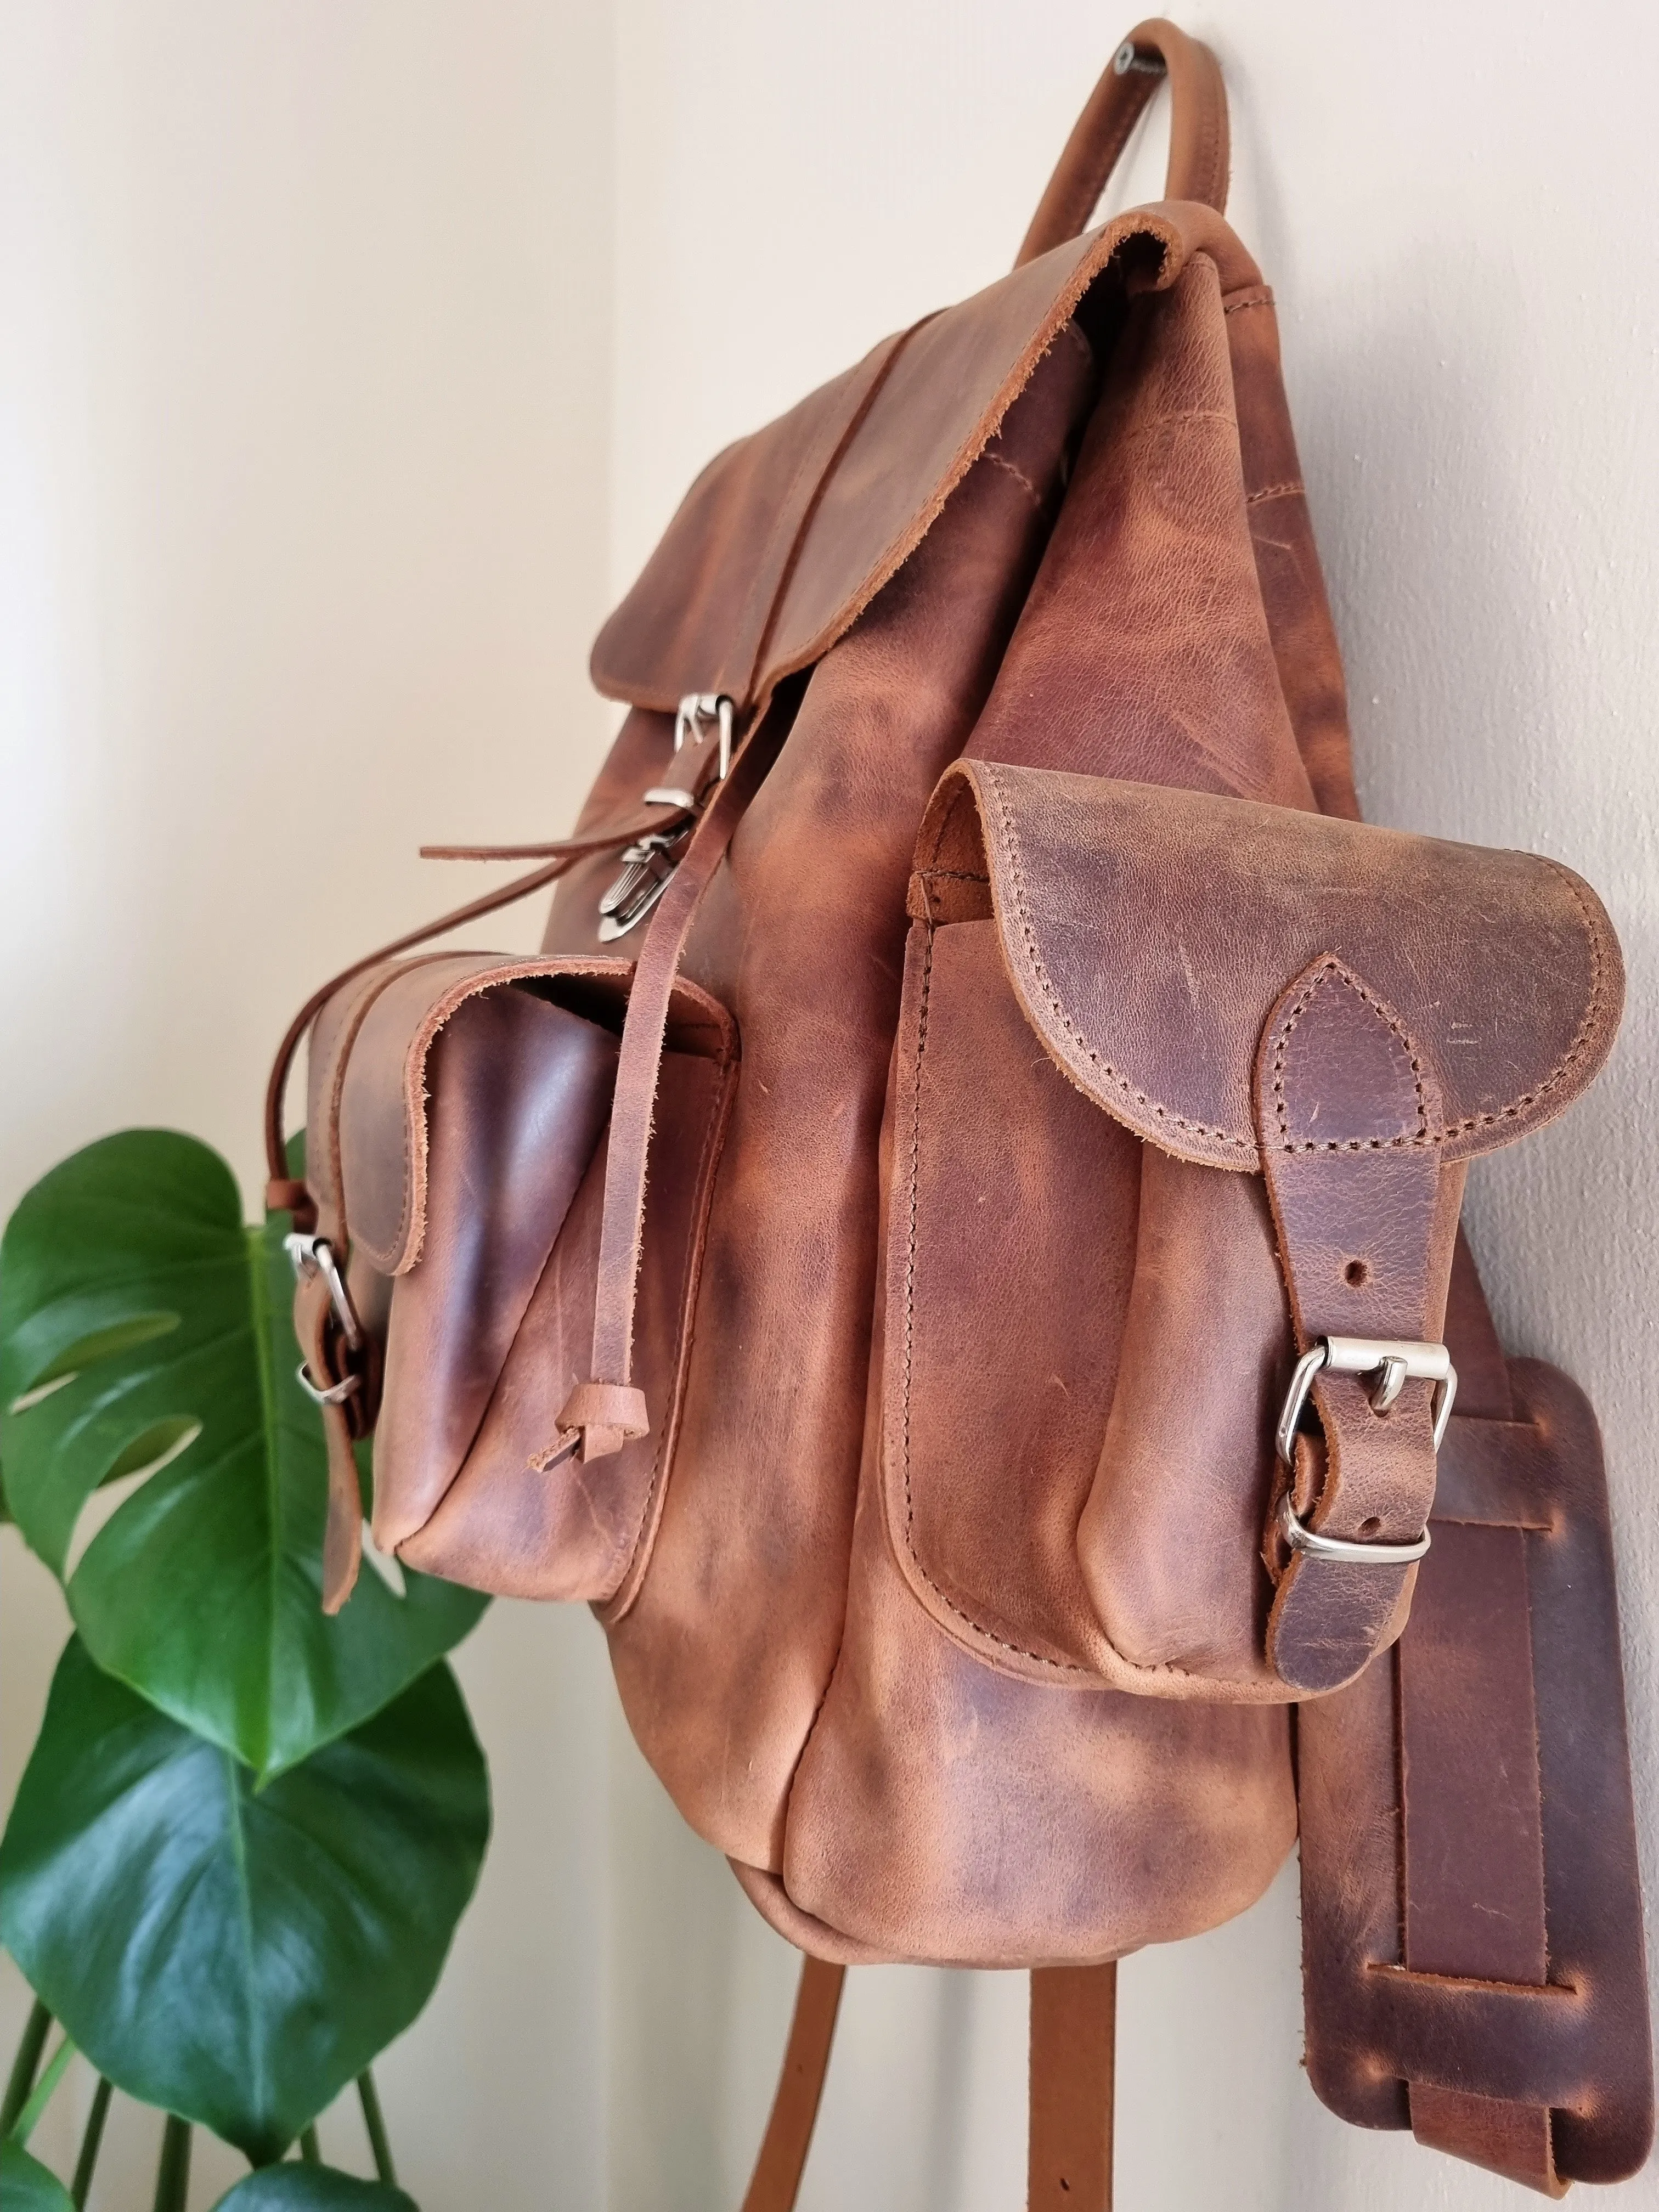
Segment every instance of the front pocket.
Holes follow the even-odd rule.
[[[972,761],[946,771],[921,830],[888,1127],[880,1473],[890,1542],[915,1596],[947,1632],[1000,1670],[1040,1680],[1083,1676],[1163,1698],[1284,1702],[1340,1686],[1401,1632],[1433,1492],[1437,1430],[1455,1388],[1440,1334],[1465,1161],[1554,1116],[1591,1079],[1609,1050],[1622,999],[1618,945],[1592,892],[1557,865],[1224,798]]]
[[[1006,985],[995,924],[987,918],[912,929],[893,1094],[884,1341],[883,1454],[890,1532],[913,1588],[945,1627],[1017,1673],[1091,1670],[1101,1636],[1079,1561],[1076,1528],[1094,1480],[1112,1396],[1134,1259],[1140,1145],[1067,1082],[1035,1040]]]

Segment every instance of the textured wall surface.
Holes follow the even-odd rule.
[[[915,316],[998,276],[1121,24],[1079,0],[848,0],[785,8],[740,0],[259,0],[228,12],[197,0],[0,0],[4,474],[0,1203],[77,1142],[141,1120],[188,1126],[222,1146],[252,1192],[263,1055],[303,990],[337,961],[459,895],[412,850],[428,836],[525,836],[568,819],[607,726],[582,683],[586,638],[708,456]],[[1221,53],[1233,99],[1236,221],[1278,291],[1290,394],[1350,678],[1361,790],[1375,819],[1556,854],[1597,884],[1626,943],[1631,1012],[1610,1071],[1569,1121],[1473,1177],[1473,1229],[1510,1344],[1569,1366],[1598,1401],[1615,1493],[1644,1867],[1659,1881],[1659,1518],[1650,1498],[1659,1412],[1653,1309],[1659,1217],[1657,751],[1659,196],[1650,118],[1659,27],[1628,0],[1594,0],[1573,15],[1455,0],[1369,10],[1303,0],[1224,0],[1182,16]],[[459,1659],[496,1777],[497,1841],[440,1997],[382,2069],[392,2126],[424,2206],[643,2212],[734,2205],[769,2095],[793,1990],[793,1959],[678,1820],[618,1720],[597,1630],[580,1613],[497,1607]],[[1121,1975],[1119,2200],[1127,2212],[1486,2212],[1531,2201],[1501,2182],[1330,2119],[1302,2074],[1294,1877],[1215,1936],[1127,1961]],[[854,1977],[805,2199],[811,2207],[1006,2212],[1023,2190],[1024,1980],[887,1969]],[[1,1531],[0,1698],[9,1796],[64,1629],[53,1585]],[[147,2203],[154,2126],[125,2109],[97,2203]],[[1155,122],[1114,200],[1156,197],[1162,168]],[[209,2204],[236,2166],[204,2158],[191,2202]],[[353,2122],[325,2118],[325,2148],[360,2161]],[[0,2039],[15,2033],[23,1996],[5,1968]],[[1609,2200],[1659,2208],[1651,2172]],[[72,2096],[40,2138],[61,2161]]]

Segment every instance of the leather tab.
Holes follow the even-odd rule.
[[[1400,1015],[1339,959],[1316,959],[1281,996],[1263,1031],[1255,1073],[1258,1139],[1299,1350],[1330,1335],[1437,1340],[1462,1181],[1461,1168],[1443,1169],[1431,1133],[1443,1121],[1438,1085]],[[1324,1439],[1299,1438],[1291,1498],[1299,1517],[1320,1534],[1351,1541],[1409,1544],[1424,1531],[1436,1484],[1431,1383],[1410,1381],[1386,1413],[1373,1409],[1367,1377],[1321,1372],[1312,1389]],[[1266,1560],[1279,1585],[1267,1626],[1267,1657],[1285,1683],[1305,1692],[1328,1692],[1351,1678],[1404,1626],[1416,1566],[1332,1561],[1275,1544],[1272,1518]]]
[[[556,1420],[562,1444],[580,1435],[579,1455],[585,1463],[616,1453],[625,1443],[649,1432],[650,1419],[643,1392],[635,1387],[590,1381],[580,1385],[569,1395]]]

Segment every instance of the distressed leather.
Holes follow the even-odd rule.
[[[266,1112],[274,1194],[338,1243],[369,1340],[353,1371],[319,1277],[301,1285],[295,1314],[316,1375],[359,1373],[331,1425],[331,1602],[349,1589],[359,1524],[351,1445],[376,1413],[375,1534],[409,1563],[488,1589],[594,1603],[631,1729],[679,1808],[811,1966],[751,2205],[793,2200],[845,1964],[896,1958],[1034,1967],[1031,2203],[1109,2200],[1110,1961],[1226,1919],[1262,1893],[1303,1824],[1310,2077],[1326,2101],[1546,2189],[1627,2170],[1644,2154],[1652,2094],[1610,1560],[1583,1433],[1530,1370],[1505,1365],[1458,1222],[1467,1162],[1562,1113],[1606,1060],[1623,993],[1618,945],[1594,893],[1557,865],[1360,825],[1340,666],[1281,379],[1273,296],[1225,222],[1226,100],[1209,53],[1158,21],[1139,26],[1083,114],[1010,276],[907,329],[708,465],[594,647],[594,682],[629,710],[571,838],[494,848],[542,865],[458,915],[557,883],[540,962],[439,954],[362,963],[310,1004],[311,1162],[301,1189],[281,1162],[281,1057]],[[1271,1436],[1293,1360],[1328,1335],[1438,1340],[1458,1366],[1459,1406],[1437,1469],[1426,1383],[1378,1414],[1364,1378],[1322,1372],[1286,1470]],[[1093,201],[1162,72],[1176,96],[1166,199],[1086,231]],[[620,959],[599,945],[599,902],[627,842],[668,823],[684,843],[662,899]],[[1285,1544],[1280,1489],[1307,1530],[1363,1544],[1434,1535],[1423,1568],[1329,1561]],[[693,692],[731,700],[737,757],[672,754],[676,704]]]

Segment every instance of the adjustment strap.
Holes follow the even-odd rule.
[[[1030,1974],[1030,2110],[1028,2140],[1028,2212],[1111,2212],[1113,2171],[1116,1963],[1098,1966],[1032,1968]]]
[[[342,985],[380,963],[463,925],[521,900],[556,880],[578,861],[594,854],[614,851],[684,817],[685,809],[677,802],[641,802],[641,811],[609,827],[548,844],[516,847],[422,847],[422,857],[486,860],[536,857],[543,861],[534,871],[446,913],[351,963],[311,994],[289,1026],[274,1059],[266,1089],[264,1124],[268,1173],[265,1203],[270,1209],[293,1212],[297,1229],[313,1227],[315,1217],[309,1190],[289,1176],[287,1169],[284,1100],[289,1073],[298,1048],[314,1018]]]
[[[697,913],[744,812],[772,763],[787,724],[781,717],[771,730],[764,719],[736,753],[730,773],[718,786],[650,917],[634,974],[618,1062],[607,1147],[603,1216],[598,1261],[591,1381],[575,1390],[558,1421],[559,1433],[537,1463],[550,1467],[577,1450],[586,1462],[618,1450],[629,1434],[645,1434],[649,1421],[641,1395],[631,1386],[634,1312],[642,1237],[650,1139],[668,1012],[684,951]],[[643,1425],[632,1428],[617,1416],[619,1407]]]
[[[1462,1183],[1462,1166],[1444,1167],[1431,1133],[1441,1125],[1439,1094],[1426,1061],[1394,1010],[1333,956],[1322,956],[1284,992],[1266,1024],[1254,1074],[1257,1131],[1299,1352],[1325,1352],[1299,1369],[1283,1425],[1281,1479],[1263,1550],[1278,1589],[1267,1626],[1267,1656],[1285,1684],[1307,1693],[1330,1690],[1354,1676],[1403,1626],[1434,1493],[1437,1440],[1455,1383],[1437,1344]],[[1298,1389],[1310,1397],[1322,1434],[1295,1433]]]
[[[1227,100],[1222,73],[1212,51],[1164,19],[1150,19],[1137,26],[1121,43],[1074,126],[1030,226],[1015,264],[1018,268],[1079,234],[1086,228],[1139,118],[1167,75],[1171,93],[1171,127],[1164,201],[1196,202],[1224,214],[1229,179],[1230,149]]]

